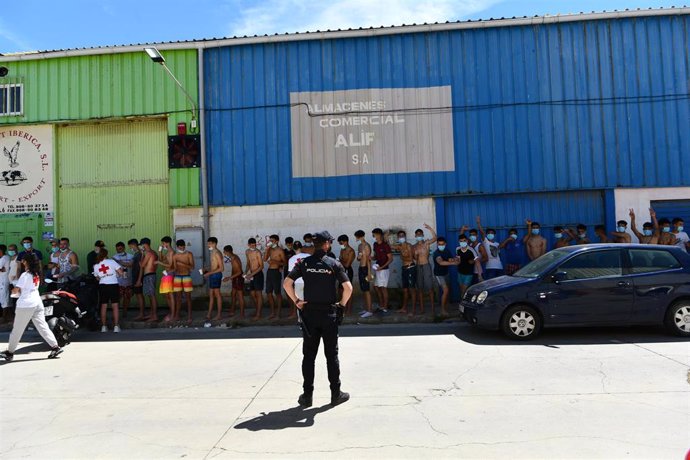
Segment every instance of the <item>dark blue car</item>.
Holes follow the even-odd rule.
[[[502,331],[511,339],[528,340],[537,336],[543,327],[580,326],[665,325],[671,333],[682,336],[690,336],[690,256],[679,248],[671,246],[626,244],[594,244],[566,247],[551,251],[517,271],[513,276],[503,276],[474,285],[467,290],[460,304],[461,313],[468,322],[483,328]]]

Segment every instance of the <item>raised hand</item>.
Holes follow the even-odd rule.
[[[530,219],[526,219],[525,222],[527,226],[531,226],[532,222]]]
[[[650,207],[649,210],[650,216],[651,218],[655,218],[656,216],[656,214],[653,208]]]
[[[629,217],[630,215],[631,219],[634,219],[635,218],[635,214],[633,209],[631,207],[629,211]]]

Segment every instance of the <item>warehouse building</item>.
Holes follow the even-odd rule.
[[[106,147],[94,144],[105,132],[81,121],[134,114],[149,124],[162,115],[160,128],[144,130],[172,134],[186,102],[145,59],[140,46],[90,50],[94,58],[61,58],[51,74],[39,70],[53,60],[51,52],[11,61],[26,66],[24,79],[35,78],[50,104],[32,104],[35,115],[9,119],[17,123],[48,123],[54,125],[58,229],[78,234],[85,224],[93,226],[91,193],[102,186],[153,187],[167,180],[165,196],[141,189],[134,198],[108,198],[107,206],[125,206],[115,215],[127,215],[127,204],[162,215],[138,216],[105,222],[138,225],[139,219],[161,223],[154,231],[202,228],[242,253],[248,237],[294,236],[321,228],[351,236],[358,229],[405,229],[409,233],[429,222],[453,244],[462,225],[473,226],[477,215],[503,239],[510,227],[525,228],[525,218],[540,221],[544,235],[552,244],[554,226],[586,223],[592,239],[594,225],[603,224],[610,230],[635,207],[641,225],[652,205],[664,216],[690,218],[690,64],[689,8],[665,9],[478,21],[209,40],[157,45],[167,60],[179,55],[176,71],[185,72],[185,86],[197,84],[201,121],[201,147],[208,173],[190,174],[162,169],[142,177],[141,158],[132,159],[127,148],[108,151],[108,157],[125,154],[119,168],[106,168],[100,176],[85,178],[78,165],[98,165],[95,159]],[[129,70],[129,83],[114,91],[86,70],[135,50],[132,60],[144,60]],[[74,97],[63,107],[59,95],[70,91],[91,96]],[[187,200],[171,199],[202,184]]]

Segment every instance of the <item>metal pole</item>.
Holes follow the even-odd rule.
[[[161,64],[182,91],[192,106],[193,109],[192,114],[192,118],[195,119],[196,117],[196,113],[198,110],[196,104],[184,87],[167,66],[165,62],[161,62]]]
[[[203,48],[198,48],[198,74],[199,82],[198,86],[199,90],[199,125],[200,141],[201,169],[200,173],[201,177],[201,189],[202,215],[204,238],[210,237],[210,222],[208,196],[208,187],[206,146],[205,127],[205,98]],[[207,265],[209,251],[204,251],[204,264]],[[201,245],[204,246],[205,240]]]

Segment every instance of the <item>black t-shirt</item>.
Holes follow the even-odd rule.
[[[474,272],[474,268],[475,254],[474,250],[468,247],[464,253],[459,247],[456,252],[457,256],[460,260],[460,262],[457,267],[459,273],[463,275],[472,275]]]
[[[350,281],[347,274],[341,263],[334,258],[327,256],[324,252],[319,250],[313,255],[300,260],[298,262],[288,276],[294,281],[301,277],[304,282],[304,299],[308,304],[317,305],[330,305],[337,301],[337,295],[336,280],[342,283]]]

